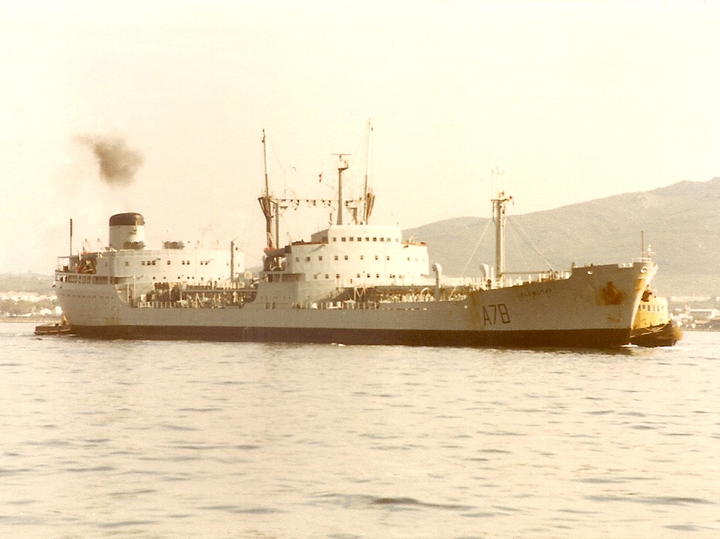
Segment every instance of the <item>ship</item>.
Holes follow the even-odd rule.
[[[38,336],[60,335],[71,334],[72,332],[72,328],[65,318],[63,317],[60,322],[50,322],[41,324],[35,327],[34,334]]]
[[[645,347],[663,347],[674,346],[683,336],[683,330],[675,324],[669,312],[667,298],[659,296],[649,287],[643,292],[631,333],[630,343],[635,345]]]
[[[443,276],[441,265],[431,261],[426,243],[404,238],[399,226],[370,224],[375,197],[366,180],[357,197],[343,197],[344,174],[350,166],[348,154],[337,154],[337,186],[331,198],[289,198],[275,195],[269,186],[266,137],[263,131],[264,187],[258,200],[265,220],[265,245],[262,270],[247,272],[244,255],[231,241],[229,249],[202,250],[169,240],[154,250],[146,244],[144,215],[132,212],[110,216],[108,246],[94,252],[72,253],[72,231],[70,254],[59,258],[54,280],[58,301],[75,335],[97,338],[164,339],[462,347],[579,348],[613,348],[628,345],[639,304],[657,269],[652,259],[642,258],[625,263],[574,266],[565,271],[549,270],[522,276],[505,271],[504,229],[507,203],[513,199],[503,190],[493,191],[492,208],[495,225],[495,265],[480,265],[475,276],[459,278]],[[280,215],[285,209],[302,205],[331,212],[331,222],[302,241],[280,242]]]

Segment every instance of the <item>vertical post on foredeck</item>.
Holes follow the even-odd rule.
[[[646,256],[644,244],[644,230],[641,230],[641,258],[643,258]]]
[[[72,257],[73,253],[73,220],[74,219],[70,218],[69,225],[69,256]]]
[[[498,176],[504,174],[503,170],[496,166],[491,170],[492,180],[492,190],[493,218],[496,229],[496,252],[495,277],[499,283],[501,283],[505,272],[505,242],[504,238],[505,218],[505,206],[507,202],[512,200],[512,196],[507,196],[502,186],[498,185]]]
[[[499,191],[496,196],[492,199],[493,207],[493,218],[495,223],[496,231],[496,278],[499,282],[502,280],[505,270],[505,259],[504,236],[505,221],[506,211],[505,206],[507,202],[512,200],[512,197],[506,195],[504,191]]]

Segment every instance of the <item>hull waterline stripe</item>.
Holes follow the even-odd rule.
[[[202,340],[207,341],[250,342],[337,343],[345,344],[474,347],[538,347],[593,348],[598,349],[618,347],[630,343],[630,329],[507,331],[445,331],[379,330],[305,328],[212,327],[174,326],[73,326],[73,332],[79,335],[96,338],[113,339]]]

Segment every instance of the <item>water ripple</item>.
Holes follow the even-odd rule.
[[[539,538],[692,536],[701,539],[720,537],[718,514],[720,380],[720,334],[688,334],[683,348],[619,352],[541,351],[225,343],[32,339],[32,325],[25,332],[0,326],[0,431],[2,435],[0,535],[11,537],[84,537],[156,539],[195,537],[312,538],[347,539],[397,537],[452,539],[487,537]]]

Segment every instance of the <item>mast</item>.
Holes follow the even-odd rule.
[[[263,128],[262,147],[263,145],[264,177],[265,187],[263,195],[258,200],[266,220],[266,240],[268,248],[272,248],[277,245],[279,237],[279,219],[277,219],[277,203],[272,198],[270,194],[269,185],[268,159],[267,150],[266,133]],[[273,223],[274,217],[276,222],[275,241],[273,241]]]
[[[269,185],[268,162],[267,147],[266,136],[266,132],[263,128],[263,133],[262,142],[263,148],[264,170],[265,192],[265,197],[269,197]]]
[[[235,276],[235,240],[230,241],[230,280],[233,284],[236,281]]]
[[[504,191],[498,188],[497,192],[491,200],[493,205],[493,219],[495,223],[496,231],[496,262],[495,266],[496,274],[496,279],[500,282],[505,272],[505,230],[506,206],[507,202],[512,201],[512,197],[507,195]],[[493,180],[493,189],[496,190],[495,182],[497,173],[503,173],[497,167],[492,170]]]
[[[368,142],[366,166],[366,170],[364,182],[362,214],[362,224],[368,224],[371,211],[372,211],[372,204],[368,197],[370,197],[369,186],[370,166],[372,158],[372,143],[373,127],[371,118],[368,119]]]
[[[338,208],[337,225],[343,225],[343,205],[342,182],[342,173],[350,167],[347,161],[342,158],[351,154],[344,154],[340,153],[332,155],[338,155],[339,161],[337,168],[338,172]]]

